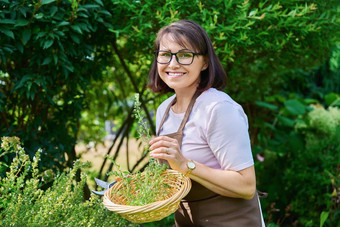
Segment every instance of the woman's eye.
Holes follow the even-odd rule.
[[[191,58],[192,57],[192,53],[178,53],[178,57],[181,58]]]
[[[171,54],[167,52],[160,52],[159,55],[163,57],[171,57]]]

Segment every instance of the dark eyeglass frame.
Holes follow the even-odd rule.
[[[169,64],[171,61],[174,55],[175,55],[175,57],[178,63],[182,65],[191,65],[193,63],[194,57],[200,55],[204,55],[203,53],[188,51],[179,51],[175,53],[169,52],[171,51],[167,51],[157,50],[159,51],[154,51],[155,55],[155,56],[157,63],[162,64]],[[177,55],[179,53],[189,53],[193,54],[191,62],[186,64],[180,63]],[[167,63],[159,62],[158,61],[158,54],[161,52],[165,52],[171,54],[171,56],[168,62]]]

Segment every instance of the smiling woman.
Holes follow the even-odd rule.
[[[176,90],[176,92],[181,92],[188,93],[191,97],[196,90],[196,89],[200,81],[200,73],[206,69],[208,65],[207,59],[201,54],[194,52],[194,48],[190,46],[187,40],[184,40],[184,47],[178,44],[175,40],[174,36],[170,34],[165,34],[160,42],[160,50],[156,51],[157,55],[158,73],[163,82],[164,82],[172,89]]]
[[[255,189],[255,172],[248,131],[248,121],[242,107],[225,93],[221,91],[226,85],[226,75],[214,51],[211,41],[202,27],[193,21],[183,20],[173,23],[159,31],[155,44],[155,58],[149,76],[149,86],[153,91],[162,93],[175,92],[175,95],[164,101],[158,108],[156,117],[157,137],[150,141],[150,156],[168,163],[170,167],[190,177],[192,181],[192,188],[188,195],[181,201],[180,207],[175,214],[175,226],[264,226],[257,193]]]

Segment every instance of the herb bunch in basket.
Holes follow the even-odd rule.
[[[148,165],[144,170],[143,173],[139,172],[131,174],[127,171],[122,171],[117,163],[115,163],[118,170],[108,173],[109,175],[113,175],[117,177],[116,180],[122,183],[124,190],[121,190],[117,193],[122,197],[121,202],[125,205],[131,205],[140,206],[148,204],[156,201],[163,200],[167,198],[170,191],[171,186],[167,182],[169,181],[168,177],[174,177],[162,173],[169,167],[165,164],[160,164],[156,159],[150,159]],[[135,116],[138,121],[137,132],[138,130],[138,136],[142,141],[144,145],[143,152],[143,156],[149,152],[148,143],[151,139],[149,127],[147,123],[144,119],[144,115],[142,110],[140,106],[141,104],[139,100],[139,94],[135,94],[134,112]],[[108,158],[113,161],[109,156]]]

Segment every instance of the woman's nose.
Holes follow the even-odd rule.
[[[173,68],[174,67],[179,67],[180,65],[177,60],[175,55],[174,54],[170,62],[169,63],[169,67]]]

